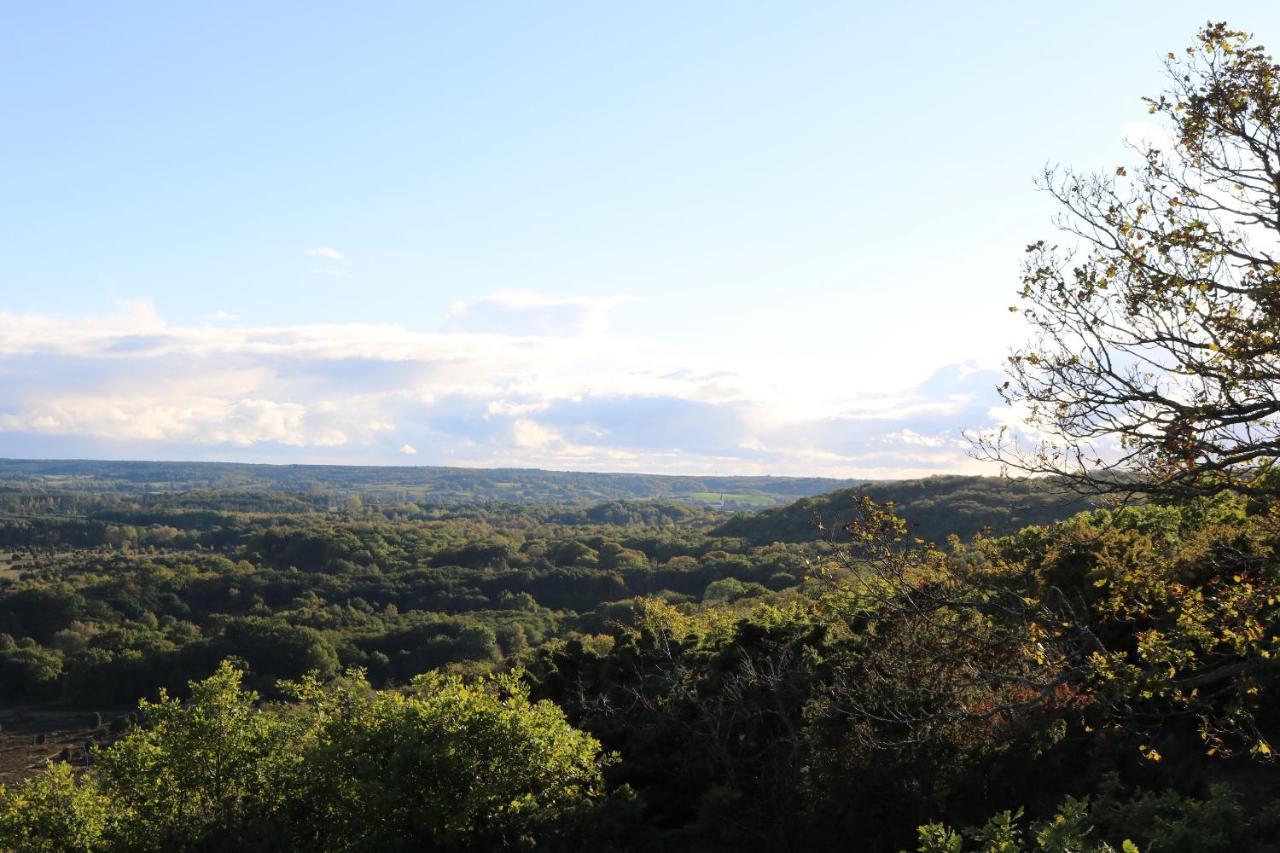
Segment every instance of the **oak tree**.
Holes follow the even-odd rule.
[[[1041,184],[1062,209],[1056,224],[1065,237],[1063,246],[1040,240],[1027,247],[1020,309],[1034,330],[1030,343],[1010,356],[1003,395],[1025,418],[1031,438],[1014,439],[1002,432],[979,438],[980,453],[1023,473],[1060,475],[1089,490],[1203,494],[1229,489],[1268,493],[1278,488],[1271,474],[1280,451],[1280,67],[1249,35],[1210,23],[1184,53],[1167,55],[1168,90],[1147,101],[1150,113],[1165,120],[1168,140],[1132,144],[1138,164],[1102,175],[1048,168]]]

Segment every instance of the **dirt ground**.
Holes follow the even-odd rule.
[[[95,727],[94,711],[57,709],[28,706],[0,710],[0,781],[0,785],[8,785],[39,772],[48,761],[62,759],[81,766],[88,764],[85,748],[86,739],[102,746],[108,742],[108,726],[113,719],[128,713],[128,708],[101,712],[102,726]]]
[[[0,551],[0,580],[5,579],[17,579],[20,572],[14,567],[18,556],[4,551]]]

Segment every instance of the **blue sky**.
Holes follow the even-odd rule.
[[[482,465],[717,473],[749,472],[889,476],[976,470],[960,431],[992,423],[1000,359],[1023,331],[1009,312],[1022,246],[1049,233],[1050,209],[1031,181],[1047,161],[1105,169],[1125,159],[1121,138],[1147,132],[1140,96],[1160,89],[1162,54],[1183,47],[1207,15],[1280,40],[1280,7],[1273,3],[714,3],[341,3],[99,4],[50,2],[6,5],[0,21],[0,340],[0,455]]]

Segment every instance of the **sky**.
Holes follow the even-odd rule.
[[[1270,43],[1280,39],[1280,5],[1273,2],[877,3],[776,2],[526,3],[49,3],[0,5],[0,456],[413,465],[519,466],[575,470],[891,477],[980,472],[964,434],[1010,418],[995,395],[1003,358],[1026,334],[1013,305],[1024,245],[1052,233],[1052,206],[1033,181],[1047,163],[1102,170],[1130,160],[1122,141],[1154,132],[1140,97],[1162,89],[1162,56],[1187,45],[1209,13]]]

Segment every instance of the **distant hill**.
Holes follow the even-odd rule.
[[[401,467],[243,464],[235,463],[0,459],[0,488],[124,494],[200,490],[276,493],[357,495],[372,499],[443,503],[509,502],[570,504],[643,499],[677,500],[730,508],[759,508],[852,486],[859,481],[827,478],[769,477],[709,477],[614,473],[559,472],[536,469],[496,469],[437,467]]]
[[[825,495],[802,498],[788,505],[733,517],[712,531],[717,535],[740,537],[756,545],[780,541],[797,542],[822,538],[821,525],[833,531],[852,519],[854,500],[864,494],[881,503],[893,501],[896,513],[914,524],[914,535],[933,541],[941,541],[953,533],[965,539],[988,527],[996,534],[1012,532],[1027,526],[1058,521],[1090,507],[1086,499],[1065,493],[1048,481],[973,476],[939,476],[922,479],[861,484]]]

